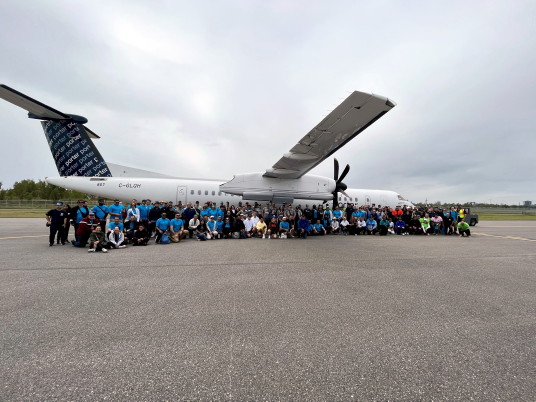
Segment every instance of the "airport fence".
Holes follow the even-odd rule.
[[[57,200],[14,200],[10,199],[8,200],[0,200],[0,209],[46,209],[54,207]],[[479,214],[508,215],[536,215],[536,207],[527,208],[529,207],[515,207],[502,208],[494,207],[471,207],[472,212]],[[72,206],[76,206],[77,200],[60,200],[63,202]],[[98,201],[96,198],[95,200],[87,200],[89,206],[97,205]],[[113,202],[107,199],[105,204],[109,205]]]
[[[518,207],[499,208],[493,207],[472,207],[471,210],[474,213],[478,214],[501,215],[536,215],[536,208]]]

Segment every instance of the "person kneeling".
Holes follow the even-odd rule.
[[[102,230],[101,226],[97,226],[93,232],[91,234],[89,238],[90,246],[88,252],[92,252],[101,251],[105,253],[107,252],[107,250],[104,246],[106,245],[106,239],[105,235],[102,231]]]
[[[113,231],[108,235],[108,239],[107,248],[111,249],[115,249],[124,248],[127,246],[124,243],[125,239],[124,235],[122,231],[120,231],[119,227],[115,227]]]
[[[463,219],[458,223],[458,230],[461,237],[467,236],[465,237],[471,237],[470,229],[470,225]]]

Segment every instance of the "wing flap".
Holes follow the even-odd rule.
[[[312,169],[343,146],[377,120],[393,107],[395,103],[382,96],[355,91],[338,106],[304,137],[287,153],[269,169],[263,175],[267,177],[292,178],[299,178]]]

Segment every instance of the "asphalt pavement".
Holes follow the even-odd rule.
[[[91,254],[71,246],[49,246],[43,219],[0,219],[0,400],[293,400],[319,401],[378,400],[406,401],[427,400],[536,401],[536,221],[510,222],[480,222],[470,238],[443,236],[332,236],[306,239],[264,239],[200,241],[188,240],[177,244],[136,247]]]

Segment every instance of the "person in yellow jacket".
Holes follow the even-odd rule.
[[[260,216],[259,221],[256,226],[256,232],[260,238],[262,234],[262,236],[263,240],[265,238],[267,231],[267,226],[265,222],[263,217],[261,217]]]

